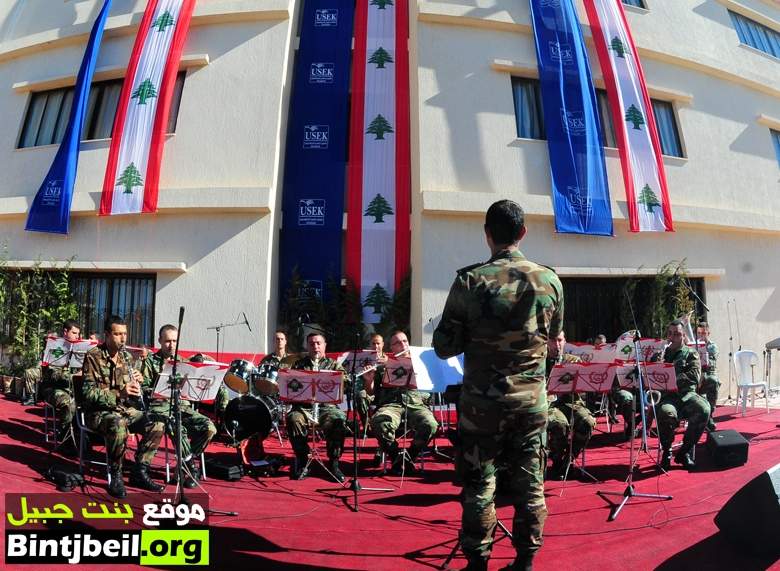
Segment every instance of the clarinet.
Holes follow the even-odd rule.
[[[136,396],[128,397],[126,400],[129,405],[142,411],[146,412],[146,409],[143,397],[143,388],[141,388],[141,396]],[[136,370],[133,364],[133,359],[131,354],[129,359],[126,359],[126,363],[128,368],[131,379],[133,378],[133,374]],[[120,350],[123,354],[123,359],[126,353],[130,354],[126,351],[125,345],[120,346]]]

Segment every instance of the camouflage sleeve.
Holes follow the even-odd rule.
[[[550,325],[549,338],[555,338],[559,335],[563,328],[564,310],[564,302],[563,287],[557,275],[551,271],[550,285],[555,294],[557,300],[552,309],[552,315]]]
[[[144,391],[152,390],[155,385],[159,376],[159,371],[156,365],[153,355],[148,355],[141,363],[138,369],[143,378],[142,387]]]
[[[102,374],[100,364],[97,356],[89,352],[85,357],[83,368],[83,373],[84,379],[82,387],[82,397],[88,408],[94,410],[109,410],[115,408],[117,404],[117,394],[114,390],[100,387],[100,381]]]
[[[445,304],[441,319],[433,334],[433,347],[438,357],[445,359],[460,354],[465,350],[467,339],[466,325],[467,315],[467,301],[468,289],[463,277],[459,276],[454,281]]]
[[[683,360],[675,362],[676,373],[678,390],[681,395],[691,391],[695,391],[700,379],[701,372],[700,360],[697,351],[689,351]],[[678,363],[681,365],[678,368]]]

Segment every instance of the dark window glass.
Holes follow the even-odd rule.
[[[642,8],[646,8],[645,4],[644,4],[643,0],[622,0],[623,5],[624,4]]]
[[[540,84],[537,79],[518,78],[512,77],[512,85],[518,138],[545,139],[546,135],[544,127],[544,122]]]
[[[777,58],[780,58],[780,33],[768,27],[747,18],[735,12],[729,11],[730,16],[740,41],[740,42]]]
[[[652,105],[663,155],[679,157],[683,157],[682,147],[681,143],[673,105],[669,102],[656,100],[652,100]]]
[[[70,87],[33,93],[25,118],[18,147],[22,148],[61,143],[69,117],[73,101],[74,87]],[[83,140],[105,139],[111,137],[113,125],[124,79],[118,79],[93,83],[90,90],[84,125]],[[186,73],[182,70],[177,76],[173,93],[167,128],[167,133],[175,133],[178,114]]]

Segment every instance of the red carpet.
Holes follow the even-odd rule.
[[[452,466],[444,458],[426,461],[425,476],[385,477],[369,465],[376,444],[370,438],[361,460],[360,484],[365,487],[392,487],[393,492],[360,492],[360,512],[351,512],[352,494],[350,490],[333,491],[337,484],[320,478],[320,471],[302,482],[289,481],[287,468],[273,478],[245,478],[234,483],[210,479],[204,483],[214,509],[239,511],[239,517],[211,517],[211,569],[434,569],[441,566],[454,545],[459,523],[458,489],[451,484]],[[597,433],[588,451],[587,468],[601,483],[553,482],[547,486],[549,516],[545,532],[545,544],[536,561],[536,569],[620,570],[633,569],[780,569],[778,562],[744,554],[719,533],[712,519],[723,504],[747,481],[780,461],[780,411],[751,410],[745,418],[732,416],[734,407],[719,407],[716,416],[720,429],[736,429],[751,441],[748,464],[723,471],[715,468],[702,444],[697,450],[698,470],[690,474],[678,467],[660,477],[647,456],[642,456],[635,482],[636,492],[669,494],[675,497],[670,501],[632,499],[615,522],[607,522],[610,506],[596,494],[597,490],[623,491],[629,457],[628,444],[618,443],[619,426],[614,435]],[[39,475],[49,464],[42,438],[42,409],[0,398],[0,472],[5,492],[53,492],[55,487]],[[495,546],[490,569],[508,564],[514,556],[510,541],[504,537]],[[101,501],[105,499],[103,474],[94,469],[88,493]],[[215,442],[206,455],[232,461],[233,450]],[[271,437],[265,442],[269,452],[290,455],[289,447],[281,448]],[[512,508],[503,503],[498,516],[511,528]],[[451,568],[463,568],[466,562],[459,553]],[[345,473],[351,473],[351,452],[343,461]],[[438,442],[448,452],[445,439]]]

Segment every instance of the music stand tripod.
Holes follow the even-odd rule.
[[[636,419],[636,415],[631,413],[631,430],[630,463],[628,476],[626,480],[626,489],[622,492],[600,491],[595,492],[602,497],[611,496],[623,496],[622,500],[619,505],[614,505],[607,521],[615,521],[623,507],[634,497],[648,498],[662,500],[670,500],[674,497],[669,495],[642,493],[635,492],[633,484],[633,476],[639,456],[635,451],[635,439],[634,435]],[[639,451],[647,454],[662,471],[667,473],[649,453],[647,447],[646,395],[644,387],[644,376],[640,359],[642,354],[639,331],[635,330],[634,340],[635,361],[640,402],[640,412],[642,420],[642,443]],[[653,416],[657,418],[653,402]]]

